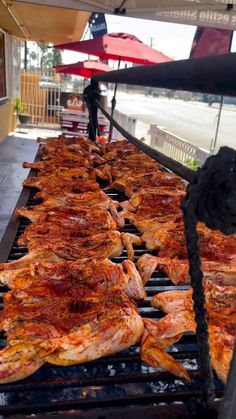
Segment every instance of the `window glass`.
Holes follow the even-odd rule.
[[[0,100],[5,97],[7,96],[6,91],[6,81],[5,64],[5,55],[4,38],[4,34],[0,32]]]

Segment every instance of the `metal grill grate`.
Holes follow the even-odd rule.
[[[90,409],[100,408],[104,409],[112,407],[113,411],[123,406],[155,406],[158,413],[158,407],[163,407],[163,403],[171,404],[188,402],[191,398],[201,396],[201,378],[199,369],[195,336],[189,333],[184,336],[177,344],[170,348],[169,352],[188,369],[193,383],[189,384],[164,371],[158,371],[141,362],[139,355],[139,346],[136,345],[120,353],[82,365],[67,367],[60,367],[47,364],[34,374],[28,378],[19,382],[0,386],[0,414],[7,414],[47,412],[62,412],[80,409],[84,412]],[[163,317],[162,311],[151,308],[149,302],[152,295],[165,290],[184,289],[188,286],[174,286],[168,278],[158,272],[154,272],[150,281],[146,284],[147,300],[138,304],[140,313],[145,317],[156,319]],[[27,253],[26,247],[18,248],[16,244],[17,239],[29,223],[26,219],[21,219],[19,226],[13,237],[13,245],[8,257],[9,261],[20,258]],[[121,201],[128,198],[116,191],[112,190],[107,194],[114,199]],[[223,386],[215,377],[216,393],[218,397],[222,396]],[[127,223],[122,231],[139,234],[133,225]],[[144,247],[135,249],[135,259],[147,252]],[[121,262],[128,256],[125,250],[120,257],[113,258],[112,262]],[[27,205],[34,205],[40,202],[33,201],[34,190],[29,195]],[[4,347],[6,343],[4,335],[0,333],[0,348]],[[2,308],[2,294],[0,294],[0,304]]]

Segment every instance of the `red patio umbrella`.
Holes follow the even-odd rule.
[[[55,48],[71,50],[97,56],[104,60],[110,59],[117,60],[122,60],[127,62],[131,62],[139,64],[156,64],[173,60],[171,58],[152,48],[145,44],[133,35],[122,33],[112,33],[110,34],[106,34],[100,37],[88,40],[56,45]]]
[[[86,78],[91,78],[93,75],[108,71],[112,71],[112,68],[98,60],[87,60],[83,61],[80,61],[76,63],[65,65],[61,65],[53,67],[57,73],[62,73],[69,74],[78,75],[82,76]]]
[[[64,44],[56,45],[55,48],[71,50],[97,56],[101,59],[106,60],[111,59],[118,60],[118,68],[119,70],[121,60],[138,64],[148,65],[149,64],[154,64],[172,61],[171,58],[152,48],[145,44],[133,35],[124,33],[113,33],[109,34],[106,34],[102,36],[88,40]],[[111,116],[113,116],[116,103],[115,96],[116,98],[117,83],[115,86],[113,98],[111,102]],[[110,126],[109,138],[111,139],[112,133],[112,123]]]

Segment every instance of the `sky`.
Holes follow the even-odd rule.
[[[177,24],[141,19],[110,15],[106,15],[106,18],[108,33],[117,32],[125,32],[136,36],[143,42],[167,55],[175,60],[188,59],[193,39],[197,26]],[[65,64],[87,59],[86,55],[77,53],[75,52],[67,51],[63,53],[63,61]],[[236,40],[234,36],[232,47],[231,51],[236,51]]]

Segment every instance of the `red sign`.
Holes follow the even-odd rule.
[[[190,58],[196,58],[206,56],[212,56],[224,54],[230,52],[233,33],[233,31],[213,28],[197,27],[196,32],[194,37],[190,54]]]

